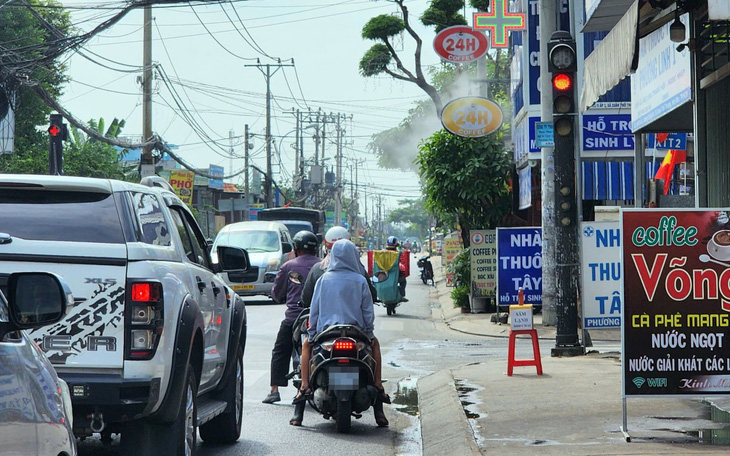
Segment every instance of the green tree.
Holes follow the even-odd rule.
[[[120,160],[127,152],[88,136],[72,125],[70,139],[66,144],[64,150],[64,174],[68,175],[90,177],[107,178],[132,181],[138,180],[135,167],[126,167]],[[104,119],[100,118],[98,122],[92,118],[88,123],[89,127],[108,138],[117,139],[126,121],[115,118],[106,132]]]
[[[0,172],[38,172],[37,163],[41,155],[45,155],[45,166],[39,170],[47,173],[48,165],[48,139],[44,128],[37,128],[48,124],[51,108],[37,96],[30,85],[38,83],[55,98],[62,93],[62,86],[66,79],[64,73],[66,66],[58,59],[47,58],[48,51],[57,43],[48,28],[31,13],[29,9],[18,5],[0,8],[0,42],[2,46],[0,53],[0,90],[5,90],[10,96],[15,114],[15,153],[0,156]],[[54,0],[28,0],[31,5],[43,6],[36,9],[38,15],[63,33],[67,33],[71,28],[69,14],[62,8],[60,3]]]
[[[423,199],[405,199],[397,201],[400,207],[392,211],[389,215],[387,221],[390,223],[400,223],[409,225],[409,232],[417,233],[421,240],[428,236],[428,215],[424,207]]]
[[[446,219],[451,214],[455,214],[462,233],[462,238],[468,247],[469,229],[494,228],[511,209],[511,196],[508,178],[512,160],[499,134],[495,134],[480,138],[466,138],[454,135],[442,129],[422,144],[416,161],[420,168],[420,175],[424,182],[425,206],[431,212]]]

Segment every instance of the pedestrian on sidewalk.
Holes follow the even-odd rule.
[[[280,401],[279,387],[289,385],[286,377],[289,372],[290,361],[293,350],[293,326],[296,319],[302,309],[299,304],[300,299],[305,280],[313,266],[321,261],[316,256],[318,245],[318,238],[311,232],[304,230],[298,232],[293,239],[296,258],[285,263],[276,275],[271,295],[273,300],[278,303],[286,303],[285,317],[280,326],[272,353],[271,368],[271,391],[262,402],[268,404]],[[296,275],[297,281],[290,280],[290,275]]]

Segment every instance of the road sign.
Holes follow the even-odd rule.
[[[554,136],[554,130],[552,122],[537,122],[535,125],[535,129],[536,143],[537,147],[555,147]]]
[[[486,55],[489,45],[486,37],[483,33],[475,31],[470,27],[466,26],[453,26],[445,29],[438,33],[434,39],[433,45],[436,53],[445,61],[455,63],[464,63],[474,61]]]
[[[496,131],[501,127],[503,119],[503,115],[499,106],[495,103],[485,98],[477,97],[462,97],[454,100],[448,103],[441,112],[441,120],[444,127],[453,134],[464,137],[481,137],[486,136]]]
[[[508,10],[508,5],[506,0],[492,0],[491,5],[490,12],[478,12],[473,14],[473,30],[489,30],[491,39],[491,47],[496,48],[506,48],[508,44],[508,37],[507,33],[510,31],[520,31],[525,29],[525,13],[510,13]]]

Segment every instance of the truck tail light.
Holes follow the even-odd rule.
[[[127,288],[125,328],[125,359],[132,360],[144,360],[151,359],[155,354],[163,328],[164,321],[163,317],[164,309],[162,283],[153,281],[130,282]]]

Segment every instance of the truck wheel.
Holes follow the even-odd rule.
[[[242,424],[243,412],[244,379],[243,364],[243,351],[239,345],[236,360],[236,368],[230,372],[230,377],[227,381],[223,396],[228,403],[227,411],[208,422],[202,425],[199,429],[201,438],[206,442],[211,443],[219,443],[228,444],[236,442],[240,436]]]
[[[187,366],[187,376],[183,396],[176,419],[171,423],[158,423],[148,420],[133,421],[126,423],[122,435],[120,450],[120,454],[126,456],[158,456],[164,454],[179,456],[192,456],[196,453],[197,439],[197,384],[195,374],[192,365]]]

